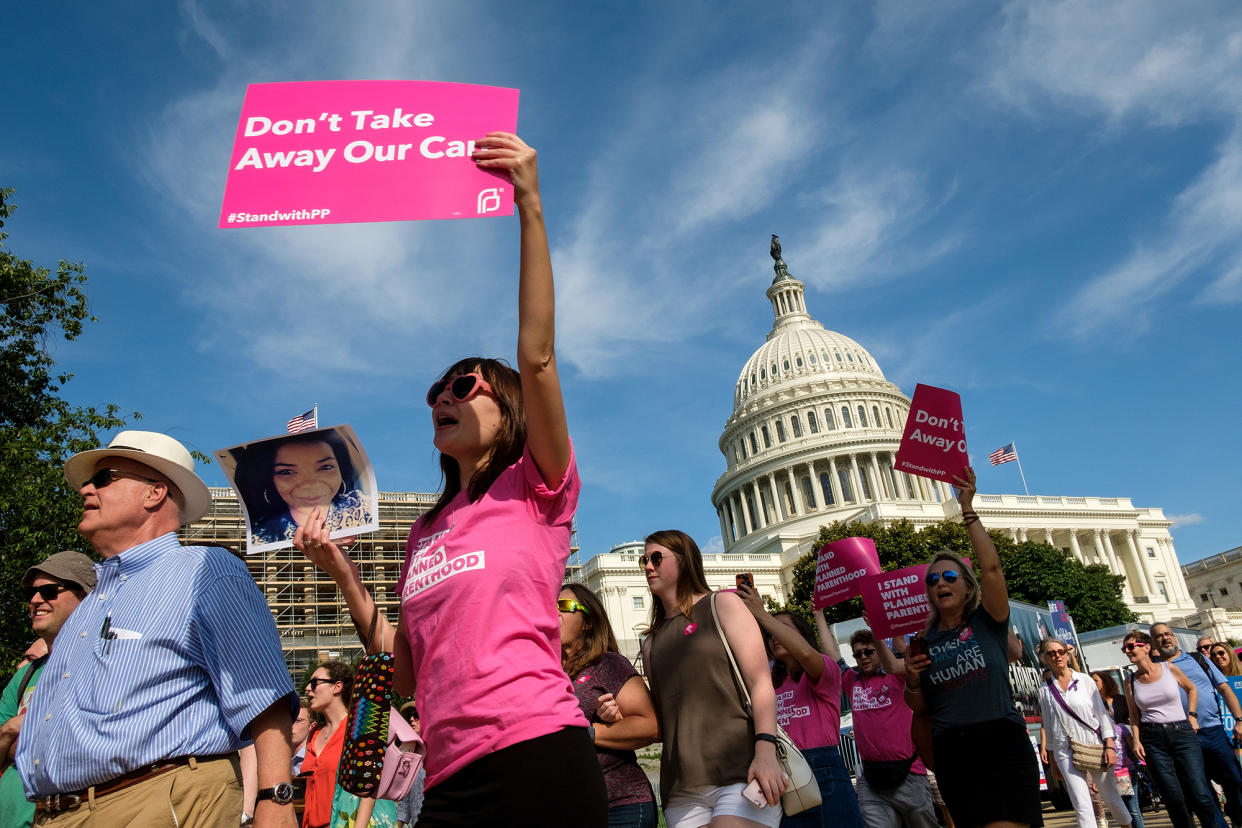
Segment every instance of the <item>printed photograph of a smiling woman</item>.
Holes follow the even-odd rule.
[[[295,531],[318,507],[333,538],[349,536],[378,529],[377,488],[371,464],[351,426],[342,425],[302,433],[273,437],[217,451],[216,455],[233,488],[238,492],[247,525],[247,555],[291,546]]]

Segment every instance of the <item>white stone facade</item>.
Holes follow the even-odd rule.
[[[725,549],[705,562],[712,586],[732,585],[734,572],[753,570],[760,592],[782,602],[792,588],[792,565],[812,547],[821,527],[836,520],[890,523],[906,517],[918,528],[959,515],[959,509],[948,485],[893,470],[893,465],[911,400],[887,379],[868,351],[849,337],[826,329],[806,312],[803,283],[790,275],[783,260],[776,258],[775,277],[766,292],[775,317],[772,331],[743,367],[734,390],[734,407],[718,442],[727,464],[711,493]],[[1197,611],[1179,566],[1168,520],[1159,508],[1135,507],[1128,498],[978,494],[975,503],[985,527],[1007,531],[1018,541],[1044,541],[1087,563],[1101,563],[1126,577],[1123,598],[1143,621],[1183,619]],[[644,626],[651,599],[636,561],[642,545],[624,544],[584,565],[584,580],[604,596],[619,640],[637,641],[636,627]],[[640,597],[647,612],[635,609]]]

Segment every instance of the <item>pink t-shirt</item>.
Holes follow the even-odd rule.
[[[849,694],[853,720],[853,732],[860,758],[872,761],[894,761],[907,759],[916,753],[910,734],[913,713],[903,699],[904,677],[880,672],[870,676],[864,676],[852,668],[843,668],[842,681],[845,692]],[[920,759],[916,759],[911,769],[914,773],[925,774],[926,770]]]
[[[556,604],[569,552],[571,525],[581,486],[573,456],[558,490],[548,490],[529,451],[501,474],[478,502],[469,503],[463,490],[428,526],[421,517],[411,529],[400,583],[402,628],[408,641],[417,683],[417,698],[427,749],[427,787],[432,787],[470,763],[497,750],[571,726],[587,726],[561,664],[559,621]]]
[[[816,683],[805,672],[796,683],[788,676],[776,690],[778,722],[797,746],[802,750],[839,744],[841,679],[839,668],[828,656],[821,654],[825,665],[824,671]]]

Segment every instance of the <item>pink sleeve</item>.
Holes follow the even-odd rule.
[[[532,505],[536,512],[541,515],[547,525],[556,525],[567,524],[572,518],[576,510],[581,484],[576,463],[576,459],[571,442],[569,463],[559,486],[555,489],[550,489],[544,481],[527,447],[518,463],[522,468],[526,487],[534,496],[536,502]]]
[[[843,678],[840,666],[826,655],[820,654],[825,664],[825,668],[818,681],[811,681],[810,685],[815,695],[823,699],[834,699],[840,695]]]

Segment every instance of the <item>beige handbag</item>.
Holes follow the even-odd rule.
[[[808,762],[778,723],[776,727],[776,737],[779,743],[776,747],[777,758],[788,780],[787,786],[780,798],[785,815],[793,815],[820,805],[822,798],[817,779]],[[712,593],[710,597],[713,619],[743,696],[743,705],[746,712],[753,719],[752,705],[749,693],[719,619],[715,600],[718,593]]]

